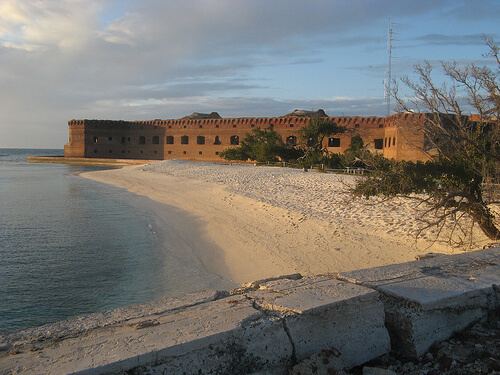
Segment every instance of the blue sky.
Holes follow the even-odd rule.
[[[262,116],[280,116],[297,109],[324,109],[330,116],[383,116],[387,113],[383,82],[387,64],[387,33],[389,18],[394,22],[393,77],[412,76],[412,65],[428,60],[437,66],[441,60],[485,64],[490,63],[481,55],[488,52],[480,36],[485,34],[500,42],[500,0],[308,0],[114,0],[0,0],[0,147],[62,148],[68,137],[67,120],[87,118],[137,120],[178,118],[192,113],[217,111],[223,117]]]

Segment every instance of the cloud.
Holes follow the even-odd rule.
[[[7,41],[2,44],[8,48],[16,48],[31,51],[55,47],[63,49],[69,49],[82,48],[91,37],[96,25],[97,15],[101,8],[100,1],[96,0],[68,0],[64,1],[58,0],[30,1],[16,0],[6,0],[0,7],[0,36]]]
[[[20,3],[16,0],[4,0],[0,5],[0,36],[4,37],[18,30],[20,24],[21,25],[29,20],[25,7]]]
[[[385,61],[385,34],[388,17],[404,20],[412,46],[472,45],[478,33],[461,31],[462,36],[425,27],[425,35],[413,36],[409,32],[431,19],[462,19],[471,2],[484,9],[490,4],[490,14],[497,14],[498,8],[493,1],[435,0],[357,0],[315,0],[311,2],[300,0],[159,0],[0,0],[0,99],[8,111],[0,112],[0,127],[8,125],[10,130],[28,124],[53,130],[55,123],[62,124],[62,138],[66,138],[65,120],[78,117],[132,119],[180,117],[194,111],[215,110],[226,116],[273,116],[285,114],[296,108],[322,108],[333,113],[360,114],[385,113],[385,100],[367,98],[367,92],[381,85]],[[394,69],[412,66],[413,60],[394,61]],[[317,99],[321,97],[350,96],[354,99]],[[353,86],[362,87],[355,96]],[[317,100],[298,100],[303,97]],[[432,60],[432,56],[418,57]]]
[[[451,7],[444,12],[447,16],[457,19],[459,19],[463,22],[468,22],[475,20],[483,21],[490,20],[498,21],[500,17],[500,7],[497,0],[477,0],[473,1],[458,1]]]
[[[476,46],[479,44],[483,43],[483,34],[456,35],[432,34],[427,34],[412,39],[418,42],[422,45],[453,46]]]

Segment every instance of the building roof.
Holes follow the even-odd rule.
[[[316,116],[321,117],[328,117],[326,113],[325,113],[323,109],[319,109],[316,111],[310,111],[297,109],[292,112],[284,116],[289,116],[308,117],[312,117]]]
[[[218,119],[223,118],[216,112],[211,112],[210,114],[194,112],[191,115],[183,117],[183,119]]]

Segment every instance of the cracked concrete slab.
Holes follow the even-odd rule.
[[[350,307],[357,308],[352,302],[356,301],[376,299],[378,293],[372,290],[352,284],[343,282],[327,277],[306,277],[298,281],[291,280],[275,281],[261,285],[261,290],[248,294],[249,298],[255,299],[256,303],[265,309],[283,312],[294,312],[302,315],[313,314],[318,314],[333,307],[337,308],[341,305],[345,305],[345,309],[349,309]]]
[[[127,321],[136,318],[143,318],[156,315],[183,309],[219,299],[228,295],[228,293],[214,290],[204,290],[187,294],[177,297],[171,297],[136,305],[129,306],[91,314],[84,315],[53,323],[37,327],[14,331],[0,334],[0,348],[7,348],[12,347],[15,343],[18,347],[24,343],[28,344],[34,341],[41,342],[59,340],[74,336],[93,329],[100,328]]]
[[[159,373],[166,368],[175,373],[197,374],[200,369],[204,374],[223,370],[225,366],[241,367],[241,373],[251,373],[264,368],[285,367],[291,356],[292,348],[287,335],[280,323],[267,318],[244,297],[233,299],[224,299],[198,305],[181,310],[155,315],[153,324],[137,325],[145,320],[140,318],[110,326],[94,329],[72,338],[33,347],[4,356],[0,359],[0,373],[73,374],[100,374],[124,371],[140,367],[147,367],[150,374]]]
[[[391,335],[393,348],[398,349],[401,355],[415,358],[425,353],[433,343],[449,338],[452,334],[461,330],[480,319],[486,317],[487,312],[499,307],[500,295],[496,286],[500,284],[500,248],[493,248],[455,255],[440,257],[381,267],[338,274],[338,279],[369,287],[380,292],[385,306],[387,326]]]
[[[379,293],[361,286],[344,282],[327,277],[305,277],[299,280],[279,280],[262,284],[260,290],[247,294],[260,308],[285,314],[285,324],[294,348],[296,359],[300,361],[325,349],[334,349],[341,353],[341,357],[347,368],[359,365],[386,353],[390,350],[389,336],[384,324],[384,308],[378,297]]]

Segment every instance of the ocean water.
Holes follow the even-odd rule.
[[[25,158],[30,155],[61,155],[63,150],[0,149],[0,332],[36,326],[75,316],[182,294],[201,289],[223,289],[235,286],[231,281],[221,276],[203,260],[210,259],[217,263],[217,250],[205,239],[195,219],[167,205],[163,205],[112,186],[91,181],[77,176],[80,172],[103,169],[99,167],[28,163]],[[189,237],[178,233],[187,226],[193,230]]]

